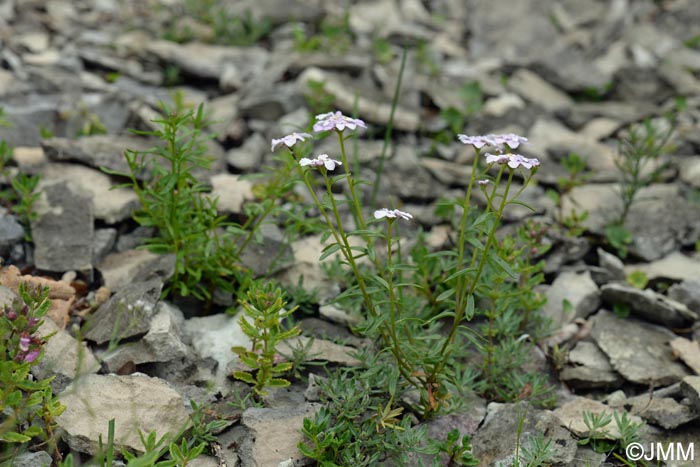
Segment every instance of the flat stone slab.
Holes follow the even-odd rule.
[[[567,271],[559,274],[546,292],[547,302],[542,310],[543,314],[554,321],[556,325],[560,326],[571,322],[577,318],[585,318],[597,310],[600,304],[600,291],[589,272],[579,273]]]
[[[696,340],[692,341],[682,337],[678,337],[670,342],[670,345],[674,356],[676,356],[695,372],[696,375],[700,375],[700,343]]]
[[[93,201],[89,193],[79,190],[73,184],[64,181],[50,184],[39,184],[39,198],[35,205],[35,209],[38,216],[31,224],[32,237],[36,248],[34,255],[36,267],[43,270],[55,272],[62,272],[71,270],[86,271],[92,271],[94,223]]]
[[[676,336],[665,328],[645,323],[632,318],[621,319],[608,311],[602,310],[590,319],[592,326],[591,335],[600,349],[607,355],[613,368],[628,381],[654,387],[665,386],[678,382],[688,375],[688,370],[681,364],[674,360],[669,343]]]
[[[623,380],[618,373],[614,370],[606,356],[595,343],[588,341],[580,341],[576,345],[569,353],[569,359],[568,363],[562,370],[559,375],[560,379],[570,386],[581,389],[604,388],[610,388],[622,386]]]
[[[102,437],[103,442],[107,440],[109,420],[115,419],[115,446],[117,450],[125,447],[143,453],[143,446],[139,437],[138,429],[145,434],[155,430],[159,439],[166,434],[175,435],[189,424],[189,417],[182,397],[163,380],[140,374],[121,376],[111,375],[87,375],[79,379],[58,396],[61,403],[66,406],[66,410],[57,418],[58,425],[66,432],[65,440],[73,450],[94,455],[98,449],[98,438]]]
[[[160,294],[163,287],[163,282],[158,276],[145,281],[134,282],[130,287],[121,290],[106,301],[87,321],[84,327],[84,337],[99,344],[111,341],[116,341],[146,333],[151,327],[151,321],[156,312],[156,304],[160,298]]]
[[[696,256],[689,256],[677,251],[657,260],[647,263],[631,265],[625,267],[625,273],[628,274],[635,271],[640,271],[644,272],[649,280],[664,278],[675,280],[698,280],[700,277],[700,257]]]
[[[642,290],[625,284],[615,283],[602,285],[601,291],[603,300],[611,304],[621,304],[629,307],[632,314],[647,321],[673,328],[681,328],[691,325],[698,317],[697,313],[689,310],[687,306],[649,289]]]
[[[554,414],[560,419],[562,425],[579,438],[586,436],[589,430],[584,421],[583,412],[590,412],[597,415],[604,413],[611,417],[611,423],[604,428],[608,431],[606,439],[620,439],[621,435],[614,420],[613,416],[615,412],[620,415],[625,411],[621,409],[612,408],[594,400],[582,397],[577,397],[574,399],[565,403],[560,407],[554,410]],[[628,415],[628,419],[635,423],[642,423],[642,419],[635,415]]]

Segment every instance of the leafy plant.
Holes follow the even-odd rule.
[[[174,273],[163,294],[177,293],[183,296],[192,295],[208,303],[215,289],[231,292],[235,290],[235,284],[246,283],[248,271],[239,264],[240,253],[253,238],[266,215],[273,209],[269,206],[262,210],[259,216],[251,215],[243,225],[227,221],[217,210],[217,200],[208,194],[210,188],[195,177],[195,169],[208,169],[211,160],[206,154],[207,150],[203,130],[206,125],[202,104],[195,111],[177,112],[164,106],[164,117],[155,121],[161,128],[154,131],[137,133],[160,138],[164,144],[143,152],[127,150],[125,156],[129,169],[128,174],[102,168],[107,173],[128,178],[130,182],[122,185],[133,189],[140,202],[140,207],[132,216],[141,226],[156,227],[157,235],[146,240],[145,247],[156,254],[174,254],[176,259]],[[266,205],[275,202],[274,198],[266,201]],[[141,178],[149,179],[143,185]]]
[[[647,285],[649,280],[647,276],[643,271],[638,270],[632,272],[628,275],[626,279],[629,284],[638,289],[643,290]]]
[[[584,410],[583,415],[584,422],[588,430],[586,436],[579,440],[579,444],[584,445],[588,445],[597,452],[604,453],[618,457],[622,455],[629,444],[640,442],[640,433],[644,426],[644,422],[634,422],[630,420],[627,412],[622,412],[621,416],[618,412],[613,412],[613,416],[605,412],[598,414]],[[613,439],[607,427],[612,421],[614,417],[616,428],[620,434],[619,438]]]
[[[55,420],[65,409],[53,395],[50,385],[53,378],[37,380],[30,376],[30,369],[42,359],[42,348],[49,337],[38,337],[37,331],[50,306],[47,287],[41,290],[20,283],[19,290],[20,300],[16,300],[0,312],[0,438],[3,442],[0,449],[0,462],[13,457],[30,443],[38,439],[47,445],[50,451],[60,458],[54,434],[57,425]]]
[[[448,459],[445,465],[453,467],[460,466],[475,466],[479,465],[479,461],[473,456],[470,437],[467,434],[460,438],[460,433],[458,429],[452,429],[447,435],[445,441],[435,440],[431,440],[431,449],[429,453],[436,455],[435,461],[433,465],[438,465],[440,454],[445,454]]]
[[[263,285],[258,282],[253,282],[247,294],[247,299],[240,302],[244,313],[240,319],[241,329],[252,341],[250,350],[243,347],[233,347],[233,351],[238,355],[243,363],[256,373],[237,371],[232,375],[237,379],[253,385],[253,390],[257,396],[263,396],[267,394],[265,389],[269,387],[286,387],[291,383],[280,376],[292,369],[292,362],[281,362],[276,347],[283,341],[300,334],[301,330],[297,326],[287,330],[282,329],[281,321],[293,313],[295,308],[285,310],[286,303],[283,299],[282,290],[269,283]]]
[[[12,211],[19,216],[20,220],[24,225],[25,229],[25,239],[28,243],[32,241],[31,230],[31,224],[38,216],[34,208],[35,203],[39,199],[40,193],[36,189],[40,181],[40,175],[29,175],[20,173],[16,177],[12,179],[11,184],[17,198],[16,203],[12,207]]]
[[[294,46],[297,51],[304,52],[311,52],[322,51],[334,54],[342,54],[348,51],[352,45],[353,39],[349,23],[349,14],[346,14],[341,17],[336,17],[328,16],[321,21],[316,34],[308,34],[302,24],[297,24],[293,31]]]

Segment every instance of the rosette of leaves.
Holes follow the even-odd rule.
[[[266,387],[285,387],[290,385],[289,380],[279,377],[292,369],[293,363],[282,361],[277,351],[277,347],[282,341],[299,335],[301,331],[295,326],[289,329],[284,329],[281,322],[295,311],[297,307],[286,310],[282,290],[270,283],[264,285],[259,282],[254,282],[247,293],[247,299],[240,301],[243,310],[243,314],[240,319],[240,324],[243,331],[252,341],[250,350],[240,346],[234,346],[231,350],[238,355],[242,363],[249,367],[252,371],[237,371],[233,373],[233,377],[252,385],[256,396],[261,397],[267,394]]]

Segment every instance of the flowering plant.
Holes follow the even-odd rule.
[[[538,169],[539,160],[510,152],[528,143],[527,139],[513,134],[477,136],[458,135],[459,140],[474,147],[476,154],[464,198],[452,204],[463,212],[457,225],[457,251],[423,254],[422,259],[441,259],[443,274],[438,275],[439,285],[422,270],[415,254],[413,263],[402,255],[398,220],[415,223],[413,215],[398,209],[382,208],[375,211],[369,220],[356,186],[362,182],[350,170],[345,146],[346,132],[368,127],[362,120],[345,116],[338,111],[317,115],[314,132],[335,132],[339,145],[339,160],[324,153],[313,159],[299,158],[297,168],[334,241],[322,251],[321,260],[338,251],[355,279],[355,285],[348,288],[340,297],[361,296],[367,320],[358,330],[378,339],[392,356],[403,383],[421,391],[420,408],[426,416],[434,413],[447,403],[450,396],[449,386],[454,387],[458,372],[454,362],[464,333],[463,324],[473,319],[477,311],[477,298],[489,299],[484,281],[486,277],[499,283],[516,283],[535,276],[524,264],[512,260],[523,251],[498,243],[495,235],[506,206],[516,200]],[[471,198],[475,184],[484,192],[486,199],[485,211],[475,218]],[[333,188],[341,182],[346,186],[347,205],[339,203]],[[514,178],[519,171],[525,180],[518,192],[510,193]],[[348,205],[355,229],[350,229],[340,210]],[[324,194],[319,196],[313,171],[319,171]],[[444,333],[438,332],[439,324],[445,317],[450,324]],[[350,237],[360,237],[365,245],[350,242]],[[379,222],[385,222],[384,232],[373,227]],[[480,153],[488,147],[497,154],[485,153],[483,160]],[[294,145],[286,145],[291,155],[295,156]],[[300,139],[290,135],[275,141]],[[493,331],[483,333],[493,343]],[[506,259],[519,266],[515,272]],[[492,326],[496,314],[491,312]],[[485,360],[491,362],[492,351]]]

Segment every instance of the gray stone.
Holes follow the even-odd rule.
[[[321,382],[325,381],[327,378],[310,373],[308,379],[308,384],[307,388],[304,393],[304,397],[306,401],[311,402],[321,402],[321,397],[323,393],[321,387]]]
[[[307,360],[318,361],[322,361],[349,366],[358,366],[362,363],[350,353],[357,351],[354,348],[337,344],[326,340],[315,338],[311,339],[304,336],[298,336],[289,339],[279,344],[278,348],[280,352],[286,355],[292,355],[294,349],[299,348],[308,349]]]
[[[266,223],[260,226],[259,231],[262,235],[262,240],[259,242],[255,240],[249,242],[241,253],[240,260],[242,265],[250,269],[254,276],[261,276],[279,271],[290,266],[293,260],[293,250],[286,242],[282,231],[275,225],[270,223]],[[274,255],[269,253],[274,251]]]
[[[668,344],[675,336],[667,329],[641,322],[632,318],[622,319],[605,310],[601,311],[591,318],[592,328],[591,335],[600,349],[607,355],[613,368],[628,381],[653,387],[665,386],[679,381],[689,373],[684,366],[674,360]]]
[[[360,118],[367,122],[386,126],[391,112],[391,102],[379,102],[369,97],[367,92],[356,92],[352,85],[344,82],[337,75],[325,72],[317,68],[309,68],[302,73],[297,80],[297,84],[302,92],[308,92],[310,81],[323,82],[325,91],[335,96],[334,105],[347,115],[352,115],[355,107]],[[395,130],[413,132],[418,129],[420,122],[420,117],[417,111],[400,106],[396,107],[393,125]]]
[[[524,403],[516,404],[506,404],[492,403],[488,405],[486,418],[482,425],[472,438],[472,451],[475,457],[479,459],[481,466],[491,466],[495,467],[502,464],[509,465],[513,460],[520,432],[520,444],[527,446],[532,439],[543,433],[549,438],[557,449],[550,460],[555,464],[567,463],[571,461],[576,453],[577,445],[576,441],[562,425],[564,425],[554,413],[544,410],[540,411],[528,406]],[[519,424],[522,419],[522,430],[519,429]]]
[[[332,322],[349,326],[358,326],[363,320],[362,316],[355,313],[352,313],[340,308],[335,304],[331,303],[322,305],[319,308],[319,315]]]
[[[160,276],[165,283],[174,273],[175,259],[174,254],[162,255],[157,255],[144,250],[128,250],[107,255],[96,267],[102,275],[103,285],[113,292],[117,292],[127,287],[136,279],[143,279],[155,275]]]
[[[10,467],[50,467],[52,464],[52,458],[46,451],[39,451],[37,452],[25,452],[18,455],[13,459]]]
[[[567,365],[563,368],[559,375],[560,379],[571,387],[579,389],[608,388],[613,388],[620,387],[623,381],[619,374],[615,372],[606,356],[598,347],[595,343],[587,341],[579,341],[569,353]]]
[[[700,156],[687,156],[680,159],[678,163],[680,167],[679,174],[680,179],[684,182],[695,188],[700,188]]]
[[[34,257],[37,268],[49,271],[60,272],[71,270],[86,271],[92,271],[92,254],[94,227],[93,202],[89,194],[79,191],[70,183],[63,181],[51,184],[40,183],[37,189],[40,194],[39,198],[35,205],[35,210],[38,215],[37,219],[32,221],[31,228],[35,250]]]
[[[550,84],[538,75],[527,69],[518,69],[510,78],[507,85],[508,87],[530,102],[543,108],[549,112],[553,112],[573,105],[573,100],[566,94]]]
[[[621,416],[626,410],[606,406],[600,402],[590,399],[582,397],[575,397],[575,398],[563,404],[553,412],[561,420],[561,425],[565,427],[577,437],[582,438],[589,434],[589,429],[585,424],[583,415],[585,411],[597,415],[604,414],[609,415],[612,421],[614,412]],[[616,423],[612,422],[605,427],[607,431],[606,439],[620,439],[621,435]],[[634,423],[643,423],[642,419],[635,415],[628,414],[628,419]]]
[[[690,368],[691,368],[696,375],[700,375],[700,343],[696,340],[692,341],[682,337],[677,337],[670,342],[670,345],[673,352],[673,355],[677,357],[682,361]]]
[[[302,463],[303,457],[296,446],[302,439],[301,430],[304,418],[311,418],[321,408],[321,404],[309,403],[276,409],[262,408],[249,408],[242,414],[241,424],[249,430],[249,434],[240,445],[241,467],[272,467],[291,458],[296,463]]]
[[[700,257],[692,257],[678,251],[674,251],[668,255],[654,261],[647,263],[642,263],[626,266],[625,271],[626,275],[636,271],[640,271],[644,273],[649,280],[662,279],[669,279],[675,281],[696,281],[700,276]],[[678,297],[685,295],[679,291],[671,293],[669,289],[669,296],[679,301],[685,302]],[[685,289],[685,286],[680,287]]]
[[[240,313],[233,316],[222,314],[192,318],[185,321],[184,326],[185,339],[189,340],[192,346],[202,358],[211,358],[218,362],[216,373],[216,381],[217,387],[223,387],[228,374],[227,368],[232,361],[238,361],[238,357],[230,349],[235,346],[249,348],[251,344],[250,340],[241,329],[239,321]]]
[[[32,94],[24,96],[17,96],[16,100],[13,98],[3,99],[3,107],[6,119],[12,123],[11,127],[0,126],[0,141],[5,140],[9,146],[39,146],[41,139],[39,128],[46,128],[51,131],[56,131],[59,114],[59,106],[60,96],[53,94]]]
[[[131,212],[139,206],[138,198],[132,190],[123,188],[115,189],[110,177],[101,172],[78,164],[52,163],[44,166],[42,170],[42,178],[53,182],[64,181],[91,195],[93,206],[94,217],[109,224],[113,224],[130,218]]]
[[[678,402],[674,399],[670,397],[660,397],[655,394],[647,394],[628,398],[618,405],[639,416],[647,422],[661,427],[667,430],[671,430],[697,419],[700,414],[693,411],[691,407]]]
[[[700,414],[700,376],[686,376],[681,382],[681,390],[684,395],[689,399],[691,407],[696,414]]]
[[[270,142],[266,140],[258,133],[255,133],[245,140],[241,147],[229,150],[226,154],[226,160],[229,165],[240,171],[249,172],[259,167],[263,160],[263,155],[269,151],[269,147]]]
[[[182,71],[199,77],[219,80],[228,66],[232,66],[238,69],[238,74],[241,78],[241,84],[254,79],[261,74],[268,59],[268,52],[261,47],[256,46],[246,47],[236,47],[212,45],[193,42],[181,44],[163,40],[156,40],[146,43],[146,50],[161,60],[179,67]]]
[[[633,314],[647,321],[673,328],[682,328],[691,324],[698,318],[698,314],[690,310],[683,304],[669,298],[650,289],[640,290],[629,285],[617,283],[604,284],[601,289],[603,301],[612,304],[621,304],[629,307]]]
[[[599,264],[602,268],[606,269],[612,279],[621,281],[626,279],[625,270],[623,261],[613,254],[607,252],[601,248],[597,248],[596,252],[597,252]]]
[[[149,329],[145,336],[140,340],[119,345],[115,350],[106,352],[101,357],[109,372],[115,372],[129,361],[137,365],[145,363],[162,362],[167,362],[175,359],[187,357],[191,353],[189,349],[182,341],[180,337],[180,327],[184,324],[184,319],[180,310],[171,305],[164,302],[159,302],[156,307],[156,312],[151,320]]]
[[[115,342],[130,337],[144,334],[150,329],[152,320],[156,312],[156,303],[158,302],[163,285],[163,281],[158,277],[152,277],[146,280],[135,281],[128,287],[120,290],[111,297],[88,319],[85,325],[84,337],[99,344],[107,342]]]
[[[7,258],[13,246],[24,240],[25,232],[21,224],[17,221],[16,217],[8,213],[6,209],[2,208],[0,214],[0,257]]]
[[[95,229],[93,240],[93,264],[99,264],[103,259],[113,248],[116,242],[117,236],[117,230],[113,228],[102,228],[100,229]]]
[[[553,320],[555,325],[561,326],[570,322],[577,318],[585,318],[597,310],[600,304],[601,293],[588,271],[580,274],[572,272],[564,272],[558,275],[546,292],[547,302],[542,310],[543,315]]]
[[[114,419],[116,428],[114,441],[115,449],[127,448],[142,453],[144,448],[139,437],[138,429],[145,434],[155,430],[158,439],[169,433],[171,437],[189,426],[189,417],[182,397],[163,380],[139,374],[126,376],[108,375],[85,375],[58,396],[59,401],[67,408],[57,419],[58,426],[66,433],[64,439],[73,450],[94,455],[98,449],[98,437],[106,441],[109,420]]]
[[[647,261],[656,260],[674,251],[684,244],[693,239],[687,238],[687,233],[697,231],[698,218],[696,207],[682,195],[678,186],[670,184],[656,184],[640,189],[624,224],[625,228],[632,233],[633,241],[629,248],[631,253]],[[593,232],[602,234],[608,224],[615,222],[621,213],[621,203],[617,184],[588,184],[575,188],[562,197],[563,216],[569,216],[574,209],[578,212],[588,211],[588,218],[582,222],[582,226]],[[667,209],[671,205],[675,209]]]
[[[253,87],[243,96],[238,104],[239,111],[241,116],[266,121],[275,121],[284,115],[301,106],[304,105],[304,100],[297,87],[293,82],[288,83],[277,83],[273,88]]]
[[[668,297],[676,301],[684,304],[691,310],[700,315],[700,281],[696,280],[683,280],[681,283],[672,285],[667,292]],[[698,267],[700,268],[700,263],[698,263]]]
[[[61,329],[50,319],[45,319],[43,323],[38,330],[37,335],[41,337],[51,336],[43,347],[44,354],[36,366],[31,369],[33,375],[39,379],[43,379],[54,376],[51,386],[55,393],[61,392],[75,379],[87,374],[94,373],[100,370],[100,364],[85,343],[77,340],[66,331]]]
[[[211,177],[212,189],[211,198],[218,198],[217,207],[219,213],[224,214],[239,214],[243,213],[243,206],[246,201],[250,201],[255,199],[253,192],[253,182],[245,179],[238,175],[233,175],[224,173],[220,173]]]
[[[76,140],[64,138],[53,138],[41,141],[41,146],[49,159],[55,161],[75,161],[97,169],[105,168],[122,173],[129,173],[129,167],[124,157],[124,150],[145,151],[154,146],[155,141],[150,141],[144,138],[133,136],[96,135],[83,137]],[[143,178],[145,174],[137,174],[137,178]]]
[[[416,153],[416,149],[405,145],[401,145],[396,148],[395,154],[391,161],[392,170],[384,173],[384,180],[388,187],[388,190],[401,198],[431,200],[437,198],[441,192],[441,188],[424,168],[422,161]],[[405,182],[408,179],[412,180],[410,184]]]

